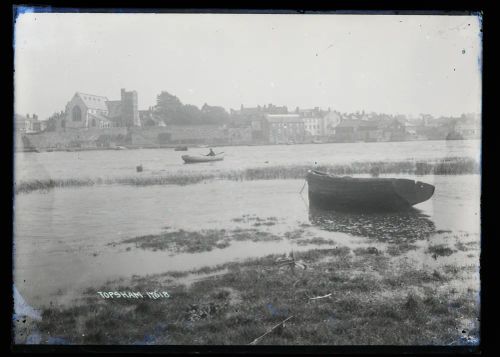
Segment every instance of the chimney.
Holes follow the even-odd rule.
[[[28,114],[26,114],[27,119],[31,118],[30,117],[30,115]]]

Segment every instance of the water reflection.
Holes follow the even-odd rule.
[[[436,228],[434,222],[426,215],[414,208],[408,211],[389,213],[348,213],[342,212],[321,210],[314,207],[309,207],[309,219],[312,224],[317,226],[324,230],[343,233],[375,239],[385,242],[392,243],[397,243],[402,241],[409,242],[424,239],[436,232]]]

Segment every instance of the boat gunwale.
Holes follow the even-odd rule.
[[[391,183],[395,181],[405,181],[413,183],[418,183],[422,181],[417,181],[412,179],[402,178],[390,178],[368,177],[362,177],[342,176],[334,175],[314,170],[309,170],[307,174],[306,178],[309,182],[309,178],[321,179],[326,180],[348,181],[368,183]]]
[[[221,154],[216,154],[215,156],[199,155],[191,155],[188,154],[180,156],[185,163],[201,163],[205,162],[222,161],[225,157]]]

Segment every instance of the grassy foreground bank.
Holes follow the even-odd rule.
[[[246,345],[250,343],[268,345],[363,345],[367,344],[404,345],[460,345],[478,343],[478,324],[479,308],[477,291],[473,289],[455,289],[456,284],[469,278],[476,266],[447,266],[433,270],[421,268],[376,249],[350,249],[344,246],[326,249],[295,253],[293,258],[274,255],[187,272],[175,272],[111,282],[99,288],[87,290],[82,301],[67,308],[51,307],[43,311],[42,320],[35,325],[40,343],[89,344],[163,344],[170,345],[187,344]],[[168,291],[169,298],[150,299],[102,298],[97,291]],[[195,275],[202,279],[187,284],[187,277]]]
[[[381,174],[441,175],[480,174],[480,165],[476,160],[469,158],[447,158],[447,159],[431,162],[416,162],[411,160],[392,162],[354,162],[350,164],[326,165],[320,166],[298,165],[262,167],[212,173],[184,172],[158,176],[147,176],[145,174],[126,177],[106,178],[86,178],[56,179],[21,181],[15,184],[15,193],[27,193],[38,190],[45,190],[63,187],[76,187],[109,184],[131,185],[136,186],[163,185],[187,185],[215,179],[240,181],[245,180],[290,179],[299,179],[304,178],[308,170],[312,168],[339,175],[370,174],[375,170]]]

